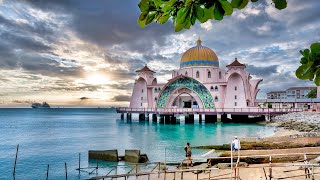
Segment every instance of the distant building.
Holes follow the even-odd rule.
[[[284,91],[272,91],[267,93],[267,99],[303,99],[307,98],[307,94],[313,89],[316,89],[316,87],[292,87]]]

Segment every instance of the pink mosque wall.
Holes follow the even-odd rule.
[[[211,67],[194,67],[190,68],[185,68],[173,71],[172,74],[172,78],[173,78],[182,74],[183,76],[187,71],[188,76],[193,78],[204,84],[211,94],[214,100],[217,95],[219,101],[214,101],[215,106],[217,108],[243,108],[247,107],[247,100],[249,100],[249,106],[253,106],[256,95],[259,90],[257,89],[258,85],[262,80],[260,79],[250,79],[250,75],[245,71],[244,67],[229,67],[227,71],[223,70],[219,68]],[[156,108],[156,103],[155,98],[159,98],[159,91],[155,92],[155,88],[161,87],[161,90],[165,84],[157,84],[156,78],[154,77],[152,72],[142,72],[138,73],[139,78],[136,81],[133,91],[132,96],[130,103],[130,107],[145,108]],[[192,93],[193,98],[198,102],[200,108],[203,107],[202,103],[200,99],[196,93]],[[168,101],[168,106],[171,107],[174,100],[178,94],[173,94]],[[211,77],[208,77],[208,71],[212,72],[211,73]],[[199,72],[199,77],[197,77],[197,72]],[[235,86],[237,86],[237,90],[235,92]],[[217,85],[218,90],[214,89]],[[235,102],[238,104],[235,107]],[[213,89],[210,89],[212,85]],[[237,96],[237,99],[234,97]]]
[[[236,73],[232,73],[231,76],[229,76],[228,80],[226,93],[227,95],[225,99],[225,103],[224,106],[226,108],[242,108],[247,107],[246,101],[245,90],[244,82],[240,74]]]

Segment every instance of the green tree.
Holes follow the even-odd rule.
[[[216,20],[221,21],[224,17],[232,14],[234,9],[242,9],[247,6],[249,0],[231,0],[230,2],[227,0],[140,0],[139,6],[141,13],[138,20],[138,24],[142,27],[151,23],[155,21],[161,24],[166,23],[172,16],[173,23],[175,27],[176,32],[180,31],[185,28],[185,29],[189,29],[198,20],[201,24],[209,20]],[[283,9],[287,7],[287,3],[286,0],[272,0],[274,5],[278,9]],[[257,2],[260,0],[251,0],[251,2]]]
[[[221,21],[224,17],[232,14],[234,9],[242,9],[247,6],[249,0],[180,0],[140,0],[139,6],[141,13],[138,20],[138,23],[142,28],[153,22],[157,22],[164,25],[171,17],[174,25],[174,30],[178,32],[184,29],[188,29],[198,21],[203,23],[209,20],[216,20]],[[320,43],[315,43],[310,46],[311,50],[307,49],[299,51],[303,56],[300,62],[302,64],[296,71],[296,76],[300,79],[313,81],[318,87],[320,84]],[[272,0],[275,7],[280,10],[287,7],[287,0]],[[250,0],[254,3],[256,3],[260,0]]]
[[[313,89],[311,89],[307,95],[307,98],[316,98],[317,96],[317,89],[315,88]]]
[[[303,56],[300,61],[301,65],[296,71],[296,75],[299,79],[306,80],[314,81],[314,83],[318,86],[320,86],[320,43],[313,43],[310,47],[310,49],[300,50],[300,52],[302,55]]]

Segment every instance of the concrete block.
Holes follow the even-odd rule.
[[[90,150],[88,151],[88,155],[89,159],[95,159],[109,161],[118,161],[118,152],[115,148],[115,150]]]
[[[139,163],[140,155],[140,150],[125,150],[125,161],[135,163]]]

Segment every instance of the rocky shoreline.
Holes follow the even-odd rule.
[[[271,121],[269,124],[277,127],[281,127],[285,129],[294,130],[301,132],[320,132],[320,113],[310,112],[293,112],[295,113],[290,113],[272,117]]]

